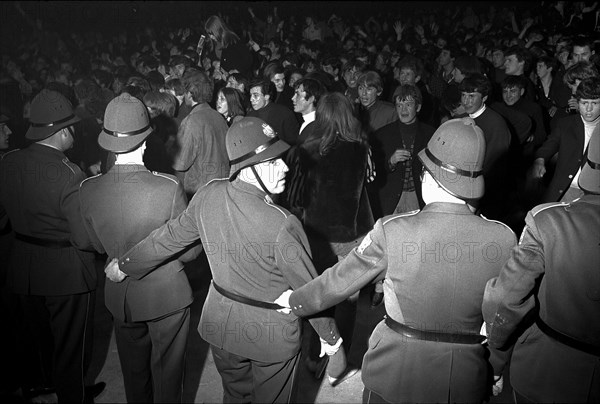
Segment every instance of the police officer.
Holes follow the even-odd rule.
[[[384,217],[376,222],[374,228],[346,258],[306,285],[291,293],[287,292],[274,302],[291,309],[294,314],[304,316],[320,311],[338,303],[368,284],[383,279],[386,318],[376,326],[370,338],[368,350],[363,360],[362,375],[364,386],[363,402],[481,402],[486,398],[489,387],[488,363],[483,338],[479,333],[482,323],[481,303],[486,282],[498,274],[516,240],[514,233],[505,225],[474,215],[466,202],[482,198],[484,190],[482,173],[485,145],[482,132],[470,118],[450,120],[441,125],[418,156],[425,168],[422,183],[422,195],[426,205],[421,211]],[[496,375],[500,375],[505,359],[493,352],[492,361]]]
[[[200,238],[209,260],[213,279],[203,310],[198,330],[203,339],[210,343],[215,364],[222,378],[225,402],[292,402],[296,370],[299,361],[301,322],[299,318],[277,311],[284,308],[271,302],[285,290],[299,287],[315,277],[316,272],[310,258],[308,241],[299,220],[287,211],[273,203],[270,195],[284,191],[287,167],[280,156],[290,148],[288,144],[279,139],[271,127],[259,118],[247,117],[232,125],[227,134],[226,143],[231,167],[229,179],[215,179],[197,192],[184,212],[158,229],[119,260],[118,265],[111,265],[106,269],[137,279],[141,278],[147,271]],[[321,338],[322,354],[327,353],[341,371],[333,376],[339,376],[345,368],[346,360],[335,322],[331,318],[317,316],[309,320]]]
[[[483,308],[490,346],[503,347],[518,328],[526,328],[515,344],[510,366],[511,385],[517,402],[561,402],[596,403],[600,401],[600,289],[600,272],[598,268],[600,257],[600,126],[595,127],[578,181],[579,188],[585,193],[582,197],[571,202],[541,204],[530,211],[526,218],[526,225],[518,245],[501,271],[499,277],[489,281],[485,289]]]
[[[80,184],[81,209],[85,226],[97,251],[113,257],[120,256],[155,229],[183,211],[187,205],[187,199],[181,185],[174,176],[148,171],[143,164],[146,139],[152,132],[147,110],[143,103],[126,92],[109,102],[105,112],[104,127],[98,138],[98,143],[103,149],[117,154],[115,164],[106,174],[89,178]],[[192,291],[180,260],[190,260],[196,256],[193,249],[184,257],[170,260],[153,270],[148,269],[144,276],[121,279],[109,273],[105,288],[105,303],[114,318],[115,334],[128,402],[181,402],[186,347],[190,317],[189,305],[193,302]]]
[[[73,146],[74,124],[79,121],[67,99],[56,91],[42,90],[31,102],[31,125],[25,137],[33,142],[28,148],[7,153],[0,164],[0,211],[5,209],[15,234],[7,275],[7,285],[19,297],[25,331],[22,340],[30,357],[25,359],[29,388],[55,386],[59,402],[82,402],[84,398],[84,376],[91,351],[96,282],[96,273],[93,253],[79,250],[92,248],[81,218],[78,188],[85,175],[77,166],[68,160],[64,153]],[[35,380],[36,369],[39,362],[39,349],[50,378]],[[53,345],[45,332],[50,329]]]

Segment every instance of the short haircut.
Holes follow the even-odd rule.
[[[275,74],[285,74],[285,69],[280,63],[276,62],[271,62],[265,66],[263,73],[263,78],[271,80]]]
[[[183,96],[185,92],[185,89],[181,80],[182,79],[176,78],[172,78],[166,81],[165,82],[164,87],[166,90],[170,90],[174,91],[176,96]]]
[[[469,93],[478,92],[484,97],[490,94],[491,89],[491,85],[488,79],[482,74],[474,74],[465,78],[459,85],[459,91]]]
[[[592,99],[590,100],[600,99],[600,78],[596,76],[584,79],[579,84],[575,93],[575,97],[577,100],[586,99]]]
[[[422,94],[418,87],[413,85],[405,84],[398,86],[394,92],[392,99],[394,100],[394,102],[406,100],[410,98],[414,99],[417,107],[422,104]]]
[[[363,85],[369,87],[375,87],[377,90],[379,92],[383,90],[383,83],[381,77],[377,72],[373,71],[366,71],[359,76],[357,82],[357,86]]]
[[[533,59],[531,52],[528,49],[521,46],[516,45],[509,48],[505,51],[505,57],[509,57],[511,55],[515,55],[518,62],[524,62],[523,71],[526,72],[530,69]]]
[[[506,78],[502,81],[501,86],[502,89],[509,89],[513,88],[526,89],[527,85],[524,81],[525,80],[523,77],[519,76],[506,76]]]
[[[229,75],[238,83],[244,85],[244,92],[248,93],[249,89],[249,81],[247,77],[241,73],[233,73]]]
[[[165,115],[169,117],[174,117],[177,106],[177,101],[174,96],[170,94],[157,91],[150,91],[144,95],[143,100],[144,104],[149,108],[159,111],[159,114]]]
[[[206,103],[211,101],[213,95],[214,85],[213,81],[204,72],[197,69],[187,69],[182,78],[183,85],[186,91],[191,94],[193,101],[200,103]]]
[[[171,58],[169,65],[170,67],[174,67],[178,65],[184,65],[186,68],[191,66],[192,64],[191,60],[186,56],[180,55],[176,55]]]
[[[592,52],[594,49],[594,42],[590,37],[586,36],[578,36],[573,39],[572,44],[572,48],[576,47],[588,47]]]
[[[542,63],[548,68],[552,68],[552,71],[553,75],[556,71],[559,63],[554,57],[548,56],[541,56],[537,61],[537,63]]]
[[[577,80],[583,81],[588,78],[594,77],[598,77],[598,71],[595,66],[591,62],[585,61],[581,61],[576,63],[567,69],[563,77],[564,83],[571,85],[575,85]]]
[[[423,71],[424,67],[421,59],[411,55],[406,55],[397,62],[395,67],[401,70],[405,68],[409,68],[414,72],[416,76],[422,76]]]
[[[460,70],[463,75],[468,76],[475,74],[482,74],[483,72],[481,63],[477,57],[468,55],[464,55],[456,58],[454,62],[454,67]]]
[[[249,92],[253,88],[260,87],[261,91],[264,96],[269,95],[271,102],[275,102],[276,96],[276,88],[273,82],[269,80],[265,79],[259,79],[261,80],[256,80],[250,83],[248,87]]]
[[[355,58],[354,58],[350,60],[342,67],[342,72],[343,74],[350,70],[354,68],[358,71],[361,72],[365,71],[366,67],[365,63]]]
[[[322,62],[322,66],[330,66],[335,70],[337,69],[341,71],[342,65],[342,64],[339,58],[335,57],[328,57]]]
[[[306,94],[305,99],[309,99],[311,96],[315,98],[313,104],[315,108],[320,99],[322,95],[326,93],[326,90],[323,84],[319,81],[315,79],[311,78],[302,78],[297,81],[294,85],[294,89],[296,89],[301,85],[303,85],[303,88]]]

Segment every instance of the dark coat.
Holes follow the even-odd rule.
[[[299,133],[299,128],[300,126],[292,110],[282,105],[271,102],[270,101],[266,106],[258,110],[253,110],[248,112],[247,116],[252,117],[257,117],[263,120],[274,129],[278,137],[292,146],[296,144]]]
[[[516,241],[514,233],[503,224],[487,220],[472,213],[466,204],[430,203],[421,212],[389,216],[379,220],[363,240],[346,258],[327,270],[318,278],[292,293],[289,300],[293,314],[307,316],[337,304],[369,284],[384,279],[384,300],[386,312],[392,319],[418,329],[450,333],[455,332],[478,334],[483,321],[481,310],[484,289],[488,280],[497,276]],[[365,386],[389,402],[482,402],[486,396],[488,385],[488,352],[484,345],[424,341],[405,337],[394,332],[382,321],[374,328],[362,366],[362,378]],[[501,373],[505,358],[494,352],[490,359],[496,375]]]
[[[241,73],[246,77],[251,77],[253,63],[254,63],[253,55],[244,42],[240,40],[236,43],[222,49],[221,60],[221,68],[228,72],[235,70]]]
[[[97,251],[107,253],[109,257],[119,257],[154,230],[186,209],[187,201],[183,188],[173,176],[149,171],[142,165],[115,165],[108,173],[88,179],[81,184],[80,193],[84,223]],[[113,316],[118,320],[131,322],[152,320],[170,314],[191,304],[192,300],[192,292],[186,275],[183,271],[183,264],[176,258],[168,261],[141,279],[126,277],[121,283],[107,281],[105,287],[105,304]],[[197,250],[187,254],[183,260],[191,260],[198,254]],[[126,306],[130,312],[130,316],[125,318]]]
[[[96,289],[97,278],[94,260],[93,248],[82,221],[78,193],[79,185],[85,178],[85,174],[60,151],[51,147],[35,143],[24,149],[5,154],[0,164],[0,218],[6,212],[15,233],[46,240],[71,242],[72,246],[60,248],[50,248],[15,240],[11,254],[7,282],[13,292],[26,295],[58,296],[85,293]],[[87,248],[90,252],[78,250]]]
[[[551,328],[576,340],[600,348],[600,274],[597,267],[600,257],[600,197],[596,195],[586,195],[570,203],[556,203],[540,205],[527,214],[526,226],[518,246],[513,252],[497,278],[487,282],[482,308],[487,325],[489,346],[500,347],[504,345],[530,314],[538,317]],[[573,402],[586,403],[597,402],[600,395],[600,364],[598,356],[575,349],[548,336],[535,323],[530,325],[518,339],[513,351],[510,368],[511,384],[514,389],[532,402]]]
[[[402,194],[405,174],[405,163],[400,163],[394,168],[390,167],[389,162],[390,158],[398,148],[404,148],[402,136],[402,131],[407,126],[399,120],[376,131],[372,138],[372,146],[377,173],[375,186],[378,190],[378,207],[372,206],[376,218],[392,214]],[[426,147],[435,130],[431,125],[416,121],[416,134],[412,154],[411,165],[416,194],[421,208],[425,206],[421,193],[421,185],[419,180],[422,170],[422,165],[417,154]]]
[[[120,259],[119,268],[133,278],[139,279],[170,256],[178,253],[201,238],[209,262],[214,282],[234,294],[265,302],[272,302],[285,290],[298,288],[315,277],[316,273],[310,257],[307,239],[299,220],[284,209],[274,204],[264,191],[238,178],[232,182],[223,179],[212,181],[197,192],[184,212],[157,230]],[[257,361],[272,362],[287,360],[299,352],[301,345],[301,321],[298,317],[273,310],[244,304],[224,296],[211,285],[197,330],[205,341],[219,349]],[[320,337],[334,344],[339,336],[335,322],[332,318],[316,316],[309,320]]]
[[[578,114],[571,116],[565,117],[558,121],[556,126],[552,131],[545,143],[538,149],[535,155],[536,158],[544,158],[546,165],[548,165],[549,160],[558,152],[556,165],[553,177],[542,199],[542,202],[555,202],[560,200],[565,192],[568,190],[572,180],[582,164],[584,149],[584,125],[581,116]]]

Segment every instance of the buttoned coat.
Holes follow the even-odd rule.
[[[14,240],[7,276],[7,283],[14,293],[29,295],[58,296],[86,293],[96,289],[97,278],[94,260],[93,248],[82,221],[78,193],[79,184],[86,176],[78,167],[67,159],[63,152],[49,146],[35,143],[26,148],[5,154],[0,164],[0,208],[6,211],[14,231],[23,235],[47,240],[71,242],[72,247],[52,248],[26,243],[18,239]]]
[[[148,270],[200,238],[209,261],[214,283],[232,293],[263,302],[273,302],[281,293],[290,288],[297,288],[317,276],[310,258],[310,250],[306,236],[298,219],[282,208],[273,204],[269,197],[255,186],[236,178],[232,183],[226,180],[214,180],[197,193],[183,213],[157,230],[121,258],[119,264],[121,270],[133,278],[142,279]],[[206,299],[198,328],[200,335],[213,346],[243,357],[262,362],[277,362],[291,359],[300,349],[301,324],[298,316],[282,314],[275,310],[246,305],[223,296],[211,285]],[[309,320],[321,337],[334,344],[339,336],[334,320],[328,317],[319,317]]]
[[[79,195],[81,200],[83,221],[96,250],[111,257],[119,257],[153,231],[183,211],[187,205],[187,199],[182,187],[174,176],[148,171],[143,165],[122,165],[116,164],[106,174],[92,177],[82,182]],[[131,322],[152,320],[177,311],[189,305],[193,300],[192,291],[180,260],[176,259],[169,259],[140,279],[127,277],[121,282],[105,281],[105,304],[113,316],[122,321]],[[198,248],[180,258],[185,261],[195,258],[198,252]],[[130,314],[126,316],[127,309]]]
[[[597,267],[600,260],[600,195],[585,195],[579,199],[569,203],[555,203],[540,205],[528,213],[525,227],[518,246],[513,251],[509,260],[501,271],[499,277],[488,282],[484,296],[483,311],[488,328],[489,345],[497,347],[505,345],[525,317],[532,312],[551,328],[576,340],[600,347],[600,272]],[[515,390],[533,402],[597,402],[600,397],[600,361],[598,356],[583,352],[556,341],[541,331],[534,323],[526,329],[515,344],[510,366],[511,384]]]
[[[290,294],[290,303],[293,313],[303,316],[318,312],[338,303],[370,283],[384,279],[384,302],[388,316],[399,322],[418,329],[438,332],[478,334],[482,323],[481,303],[486,282],[498,274],[516,240],[514,233],[502,223],[487,220],[471,213],[467,205],[437,202],[428,204],[418,213],[388,216],[378,220],[373,229],[358,246],[343,260],[306,285]],[[409,339],[393,331],[382,320],[372,332],[362,366],[362,376],[365,387],[391,402],[482,402],[486,395],[489,365],[486,357],[486,348],[480,344],[456,344]],[[494,369],[501,372],[503,364],[501,358],[492,355]]]
[[[567,190],[568,190],[573,179],[582,164],[583,160],[585,128],[580,114],[565,117],[559,120],[548,138],[538,150],[535,154],[535,158],[544,158],[546,165],[556,152],[558,152],[554,174],[542,199],[543,203],[559,201]]]

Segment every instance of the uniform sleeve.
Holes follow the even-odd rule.
[[[187,197],[181,183],[179,183],[175,192],[173,198],[172,210],[170,219],[174,219],[183,212],[184,212],[188,204]],[[202,251],[202,246],[199,241],[191,247],[186,249],[178,259],[179,261],[184,262],[188,262],[193,260],[199,256]]]
[[[119,267],[121,271],[136,279],[141,279],[167,259],[182,251],[190,245],[199,240],[199,228],[196,219],[196,209],[201,207],[195,204],[199,202],[199,198],[194,198],[188,207],[178,216],[157,229],[122,256],[119,261]]]
[[[85,179],[85,175],[76,165],[70,164],[69,180],[65,184],[61,194],[60,207],[63,216],[67,221],[69,226],[71,242],[75,248],[82,250],[94,250],[95,248],[90,238],[83,222],[79,194],[79,184]]]
[[[82,197],[84,191],[80,185],[79,193],[79,197],[81,213],[83,223],[84,227],[93,246],[96,251],[102,254],[106,253],[105,249],[97,235],[93,226],[87,216],[87,208]]]
[[[526,216],[526,225],[518,245],[512,250],[510,258],[501,270],[499,276],[488,281],[485,289],[482,307],[483,316],[487,326],[489,346],[499,348],[503,347],[522,319],[535,305],[535,298],[532,293],[538,279],[544,272],[545,264],[543,246],[538,228],[531,212]]]
[[[365,236],[360,246],[352,250],[344,259],[304,286],[294,291],[290,297],[290,305],[295,315],[302,316],[311,315],[333,306],[348,298],[371,282],[383,279],[387,269],[387,255],[383,225],[380,219],[375,225],[374,229]]]

